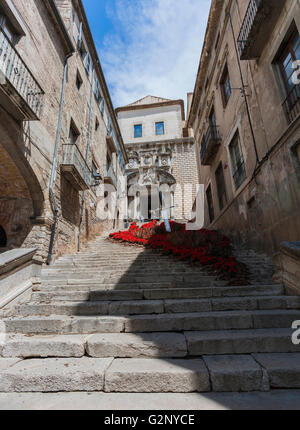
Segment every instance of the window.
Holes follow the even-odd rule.
[[[69,136],[69,143],[72,144],[77,144],[78,139],[80,135],[80,134],[73,121],[72,119],[71,122]]]
[[[226,107],[231,96],[232,91],[231,86],[230,78],[227,64],[226,64],[220,81],[221,91],[224,109]]]
[[[2,29],[2,30],[8,39],[13,44],[17,35],[16,32],[6,16],[4,15],[0,15],[0,26]]]
[[[209,118],[209,125],[214,129],[216,129],[216,116],[214,107],[212,107]]]
[[[142,133],[142,125],[135,125],[134,128],[134,138],[141,138],[143,134]]]
[[[100,103],[101,100],[100,87],[98,78],[95,78],[94,89],[95,96],[98,103]]]
[[[79,72],[80,71],[77,71],[76,82],[76,86],[78,90],[79,91],[80,91],[83,83],[83,81]]]
[[[156,134],[157,136],[162,135],[166,134],[165,133],[164,124],[164,122],[157,122],[156,125]]]
[[[225,206],[226,206],[227,202],[227,197],[225,181],[223,167],[222,162],[221,162],[215,173],[217,188],[219,203],[220,210],[222,211]]]
[[[230,144],[229,148],[230,152],[231,161],[232,167],[232,173],[236,188],[237,190],[242,184],[246,178],[246,172],[244,160],[241,147],[239,136],[239,134],[237,133]]]
[[[293,67],[295,61],[300,60],[300,36],[297,29],[294,28],[290,37],[285,44],[281,52],[278,62],[280,73],[283,83],[285,92],[287,97],[285,101],[284,105],[287,115],[289,122],[292,122],[297,116],[300,112],[300,85],[297,84],[293,78],[295,70]]]
[[[104,112],[104,107],[105,109],[104,103],[104,99],[102,96],[100,104],[100,110],[103,116]]]
[[[206,192],[207,202],[209,215],[210,223],[212,223],[213,222],[215,217],[214,212],[213,200],[211,186],[210,184]]]
[[[96,116],[95,125],[95,131],[98,131],[100,124],[98,119]]]
[[[220,39],[220,30],[219,32],[216,40],[215,47],[215,51],[217,51]]]
[[[85,66],[88,73],[89,75],[90,71],[91,63],[91,58],[89,53],[86,54]]]
[[[0,247],[2,247],[3,248],[7,246],[7,236],[5,231],[3,227],[0,224]]]
[[[112,124],[110,116],[108,116],[107,127],[107,132],[108,136],[111,136],[112,132]]]
[[[108,177],[109,175],[109,173],[111,168],[112,162],[111,158],[109,154],[107,154],[106,165],[106,173]]]

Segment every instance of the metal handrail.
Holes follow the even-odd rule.
[[[211,125],[210,124],[205,135],[202,142],[201,149],[201,158],[203,161],[204,156],[208,146],[210,140],[212,139],[217,142],[221,139],[220,138],[219,127]]]
[[[238,38],[239,53],[241,55],[244,49],[254,22],[258,9],[262,0],[250,0],[244,19],[241,28]]]
[[[22,59],[20,55],[0,26],[0,69],[4,74],[10,83],[12,84],[19,94],[35,114],[39,117],[40,115],[42,104],[42,99],[44,92],[39,84],[26,64]]]

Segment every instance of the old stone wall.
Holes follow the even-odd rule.
[[[190,116],[190,125],[193,124],[197,151],[197,160],[200,182],[204,184],[206,190],[211,186],[213,202],[214,220],[210,220],[207,199],[205,218],[207,227],[219,229],[232,236],[236,242],[273,254],[279,247],[281,241],[299,239],[300,231],[299,171],[300,167],[299,159],[294,155],[299,141],[299,117],[291,124],[287,119],[283,106],[286,95],[283,89],[276,60],[285,39],[294,24],[300,31],[300,4],[296,1],[287,2],[260,57],[255,60],[239,60],[235,46],[249,2],[245,0],[239,2],[230,1],[226,10],[222,2],[214,2],[217,6],[210,21],[206,49],[210,51],[206,59],[202,57],[195,94],[193,111]],[[215,112],[216,123],[220,136],[220,144],[209,166],[203,165],[200,154],[202,142],[209,125],[212,108]],[[233,140],[238,135],[246,174],[240,184],[236,184],[233,176],[234,168],[230,147]],[[226,197],[224,207],[220,207],[220,196],[217,189],[216,172],[221,164],[224,174]],[[226,65],[230,79],[231,95],[226,105],[222,96],[222,79]],[[230,10],[233,32],[226,11]],[[249,117],[246,110],[245,96],[249,105]],[[200,79],[203,86],[200,91]],[[242,81],[245,85],[243,94]],[[240,63],[242,78],[239,70]],[[254,131],[252,135],[250,125]]]
[[[45,261],[48,254],[50,238],[54,215],[49,189],[57,131],[65,61],[70,49],[63,37],[59,22],[50,12],[45,2],[29,0],[18,0],[14,2],[26,34],[15,39],[15,48],[44,92],[43,105],[38,120],[21,122],[4,110],[0,110],[0,223],[8,234],[8,247],[37,247],[40,259]],[[64,161],[66,145],[70,143],[70,129],[75,129],[77,135],[76,144],[82,156],[81,163],[88,156],[87,162],[88,168],[100,173],[103,183],[106,171],[107,135],[111,132],[118,148],[115,171],[121,170],[120,163],[125,156],[121,149],[123,144],[116,126],[116,122],[105,82],[84,14],[81,1],[74,2],[79,17],[83,24],[86,49],[90,56],[90,68],[87,64],[87,57],[77,50],[78,35],[75,30],[74,11],[71,0],[56,1],[75,51],[68,61],[67,80],[65,90],[62,120],[56,165],[53,191],[58,209],[58,217],[53,252],[53,260],[63,253],[76,251],[78,247],[79,237],[82,245],[111,228],[110,224],[99,218],[97,212],[98,195],[96,181],[85,193],[77,189],[70,176],[66,177],[61,168]],[[96,89],[96,77],[99,83],[99,91],[98,96]]]

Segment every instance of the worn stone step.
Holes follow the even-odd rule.
[[[116,333],[124,331],[129,333],[150,332],[167,332],[221,330],[273,328],[290,328],[293,322],[300,319],[300,311],[289,310],[285,311],[237,311],[207,312],[176,314],[167,314],[147,315],[133,315],[127,318],[115,316],[89,317],[78,316],[72,317],[62,316],[40,317],[20,317],[3,319],[8,333],[56,334]]]
[[[133,276],[125,275],[114,276],[116,275],[105,276],[101,274],[89,274],[88,278],[86,274],[80,273],[76,274],[76,273],[63,272],[58,274],[52,274],[47,276],[42,279],[48,282],[51,281],[66,281],[75,280],[78,282],[81,280],[83,284],[89,282],[93,282],[96,284],[112,284],[145,283],[151,280],[152,283],[166,283],[171,282],[182,283],[195,282],[211,284],[216,283],[219,285],[225,285],[227,282],[216,281],[214,276],[209,276],[185,273],[186,274],[169,273],[164,275],[142,274]]]
[[[54,315],[83,316],[118,315],[128,315],[151,314],[160,314],[164,312],[164,302],[161,300],[139,300],[137,301],[120,301],[108,302],[108,301],[64,303],[40,304],[31,303],[18,306],[10,312],[14,315],[25,316],[49,316]]]
[[[52,316],[48,317],[26,317],[3,319],[7,333],[32,334],[83,334],[106,333],[119,333],[124,331],[125,323],[125,318],[112,316],[94,317],[85,317]]]
[[[93,280],[55,280],[43,282],[41,289],[45,291],[53,291],[54,288],[57,291],[62,288],[69,291],[82,291],[97,290],[101,291],[106,290],[122,290],[155,289],[164,289],[168,288],[172,289],[177,288],[186,289],[208,287],[219,286],[217,287],[222,287],[227,284],[222,281],[214,281],[212,277],[210,281],[188,282],[180,282],[173,280],[168,280],[170,282],[154,281],[150,278],[147,278],[140,282],[114,282],[111,280],[100,282]],[[150,280],[154,282],[146,282]]]
[[[208,369],[210,377],[212,391],[217,392],[240,392],[263,391],[269,391],[270,387],[269,384],[268,375],[251,355],[223,355],[221,356],[207,356],[203,357],[205,363]]]
[[[13,335],[8,335],[0,353],[4,357],[40,358],[57,357],[63,358],[66,357],[83,357],[85,354],[85,342],[86,336],[78,335],[69,335],[61,336],[57,335],[39,336]]]
[[[269,381],[271,388],[286,388],[300,388],[300,346],[298,353],[266,354],[254,354],[254,357],[259,364],[264,368],[268,375]]]
[[[67,392],[86,391],[90,392],[97,391],[103,391],[104,385],[105,372],[111,364],[113,360],[112,358],[102,359],[92,359],[84,357],[82,358],[57,358],[24,360],[19,362],[0,373],[0,392]]]
[[[210,355],[258,353],[296,352],[300,352],[300,346],[297,346],[292,343],[292,335],[293,331],[289,328],[281,329],[273,329],[228,330],[212,331],[201,331],[185,332],[187,342],[188,354],[192,356],[206,355]]]
[[[296,309],[300,309],[300,297],[285,296],[272,297],[247,297],[206,299],[198,300],[194,299],[178,300],[128,300],[110,302],[106,301],[66,302],[53,302],[49,304],[32,303],[20,305],[5,314],[7,316],[29,316],[72,315],[90,316],[91,315],[131,315],[152,314],[175,313],[191,313],[221,311],[244,310],[263,310]]]
[[[203,287],[194,289],[182,288],[157,289],[153,290],[91,290],[88,288],[82,291],[78,288],[69,290],[68,287],[62,288],[51,288],[53,287],[36,292],[32,294],[32,301],[44,303],[63,301],[72,301],[76,302],[89,300],[93,301],[104,300],[110,301],[131,300],[139,300],[148,299],[152,300],[169,299],[180,299],[184,300],[195,299],[199,299],[213,297],[235,297],[232,293],[232,288],[207,288]],[[262,288],[258,289],[253,287],[241,287],[233,290],[237,297],[250,297],[254,296],[259,297],[267,297],[271,296],[276,297],[282,294],[282,289],[277,287],[273,288]]]
[[[225,330],[261,328],[286,328],[291,327],[293,322],[300,319],[300,311],[289,310],[269,311],[234,311],[212,312],[187,313],[183,314],[166,314],[158,315],[154,318],[149,315],[144,315],[132,316],[126,319],[125,328],[125,332],[146,332],[169,331],[189,331]]]
[[[189,360],[171,359],[167,360],[157,359],[115,359],[107,371],[105,379],[105,392],[122,392],[126,393],[133,392],[144,393],[151,392],[155,393],[170,392],[176,392],[180,393],[191,392],[207,392],[211,390],[208,371],[202,359]]]
[[[251,286],[247,287],[201,287],[192,289],[186,288],[175,288],[147,290],[130,289],[126,290],[91,290],[89,286],[82,291],[79,287],[67,286],[65,287],[49,287],[33,293],[31,300],[41,302],[64,301],[84,301],[89,300],[93,301],[104,300],[110,301],[129,300],[139,300],[148,299],[152,300],[167,299],[196,299],[214,297],[241,297],[262,296],[266,297],[271,296],[278,296],[282,295],[284,288],[279,286],[271,287],[255,287]]]
[[[161,357],[171,357],[169,358],[184,357],[187,355],[187,349],[185,336],[183,334],[175,333],[146,333],[138,334],[122,333],[120,334],[100,334],[89,336],[86,342],[86,350],[88,355],[92,357],[103,358],[107,357],[124,358]]]
[[[264,286],[258,287],[254,286],[238,287],[202,287],[198,286],[198,288],[189,288],[191,287],[184,288],[160,289],[144,290],[144,298],[155,299],[185,299],[192,298],[215,297],[227,297],[260,296],[264,296],[271,295],[269,296],[281,295],[284,290],[282,286]]]

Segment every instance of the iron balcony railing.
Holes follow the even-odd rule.
[[[0,69],[10,83],[21,97],[27,104],[38,119],[40,116],[44,92],[15,48],[0,27]]]
[[[93,176],[84,158],[77,145],[73,143],[63,144],[64,157],[63,155],[63,166],[72,166],[75,168],[79,175],[86,185],[88,189],[93,185],[94,181]]]
[[[205,157],[210,143],[213,142],[216,144],[219,144],[220,140],[220,136],[219,129],[217,126],[209,125],[208,129],[203,139],[201,147],[201,161],[202,159],[202,162]]]
[[[238,39],[239,54],[241,56],[244,50],[249,37],[258,9],[260,5],[260,3],[264,0],[250,0],[247,10],[240,32]]]
[[[299,84],[294,86],[283,103],[283,106],[289,123],[291,123],[297,118],[300,113],[300,86]]]

